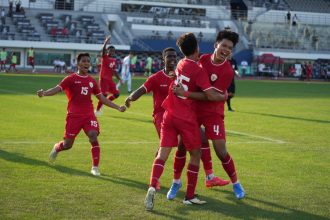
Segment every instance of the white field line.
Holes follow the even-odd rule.
[[[225,130],[229,133],[241,135],[249,137],[253,137],[253,138],[265,140],[264,142],[258,142],[261,143],[267,143],[267,141],[280,144],[285,144],[286,142],[282,140],[256,135],[243,132],[241,132],[230,130]],[[141,113],[131,112],[127,111],[126,114],[136,115],[146,117],[150,117],[151,119],[151,116]],[[26,93],[2,89],[0,89],[0,91],[9,92],[9,93],[18,94],[28,94]],[[139,142],[117,142],[118,143],[135,144],[139,144]],[[61,99],[52,98],[52,100],[63,102],[65,100]],[[253,141],[251,142],[239,142],[242,143],[259,143],[257,142]],[[108,142],[111,143],[117,144],[116,143],[116,142]],[[5,142],[0,142],[0,143],[4,143]],[[236,143],[240,143],[238,142],[233,142]],[[36,143],[35,141],[34,143]],[[147,144],[146,142],[145,144]]]

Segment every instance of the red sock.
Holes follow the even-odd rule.
[[[97,111],[101,111],[100,110],[103,104],[99,101],[96,109]]]
[[[161,176],[163,172],[164,168],[165,161],[160,159],[155,159],[153,163],[149,186],[155,187],[156,189],[156,184],[158,183]]]
[[[186,151],[181,151],[177,150],[175,155],[173,168],[174,172],[174,179],[180,179],[182,172],[183,168],[184,168],[186,160]]]
[[[98,167],[100,158],[100,147],[98,141],[93,142],[91,143],[92,147],[91,145],[92,162],[94,167]]]
[[[224,169],[230,178],[232,183],[233,183],[237,182],[237,178],[236,171],[233,159],[231,157],[228,152],[227,154],[222,160],[221,158],[222,164],[222,165]]]
[[[204,170],[206,175],[207,176],[213,173],[213,170],[211,154],[210,147],[208,142],[204,143],[202,143],[201,154],[201,159],[203,163]]]
[[[195,194],[195,189],[197,184],[198,176],[199,166],[194,165],[190,164],[189,163],[187,170],[187,183],[186,194],[185,198],[189,200],[190,199],[194,198]]]
[[[65,142],[61,141],[55,145],[55,148],[56,152],[60,152],[60,151],[64,150],[63,147],[63,143]]]
[[[107,98],[111,101],[112,101],[117,98],[113,95],[112,95]]]

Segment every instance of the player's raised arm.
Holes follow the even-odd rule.
[[[128,107],[130,107],[131,103],[132,102],[138,100],[142,95],[146,94],[146,90],[144,86],[142,85],[141,87],[136,90],[132,92],[130,96],[126,98],[125,102],[125,106]]]
[[[58,86],[56,86],[45,91],[42,89],[38,90],[37,93],[37,94],[40,98],[44,96],[52,96],[62,91],[61,87],[57,85]]]
[[[102,49],[102,56],[106,55],[107,51],[106,53],[106,46],[110,40],[111,36],[110,34],[109,37],[108,35],[104,42]]]
[[[101,93],[95,96],[103,103],[103,104],[108,106],[109,107],[117,110],[121,112],[123,112],[127,109],[126,108],[125,106],[119,106],[116,104],[112,102],[108,99],[102,94]]]

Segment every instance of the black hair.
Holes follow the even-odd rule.
[[[90,57],[89,53],[81,53],[77,55],[77,62],[79,63],[82,57],[86,56],[90,58]]]
[[[171,51],[177,52],[176,51],[173,47],[169,47],[165,48],[162,52],[162,57],[164,60],[166,52]]]
[[[181,52],[186,56],[188,56],[194,54],[194,53],[198,47],[197,39],[193,33],[186,33],[182,35],[177,39],[176,44],[180,49]]]
[[[111,49],[115,49],[116,48],[112,45],[111,45],[107,47],[107,50]]]
[[[238,43],[239,39],[239,35],[236,33],[231,31],[225,30],[221,30],[223,31],[219,31],[217,36],[216,38],[216,42],[219,42],[223,40],[224,39],[225,39],[229,40],[233,42],[233,44],[234,48],[237,43]]]

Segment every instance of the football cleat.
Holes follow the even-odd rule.
[[[205,183],[206,187],[209,188],[213,187],[214,186],[224,186],[229,184],[231,182],[227,180],[222,180],[222,179],[218,177],[214,177],[214,178],[210,180],[206,180]]]
[[[238,182],[234,184],[233,183],[233,188],[235,195],[237,199],[241,199],[245,197],[245,192],[243,188],[239,182]]]
[[[100,176],[100,173],[98,167],[92,167],[91,172],[92,175],[96,176]]]
[[[194,197],[195,198],[189,199],[189,200],[185,198],[183,201],[183,204],[188,205],[194,205],[192,204],[201,205],[205,204],[208,202],[199,199],[196,194]]]
[[[172,185],[170,189],[167,194],[167,198],[168,200],[172,200],[176,197],[177,193],[182,186],[182,185],[181,181],[180,183],[172,183]]]
[[[54,163],[58,154],[59,153],[55,150],[57,149],[55,149],[57,144],[55,144],[49,155],[49,161],[52,163]]]
[[[153,209],[154,205],[154,198],[156,193],[156,189],[153,187],[149,187],[148,192],[147,190],[147,194],[145,198],[144,205],[145,203],[145,208],[147,211],[151,211]]]

